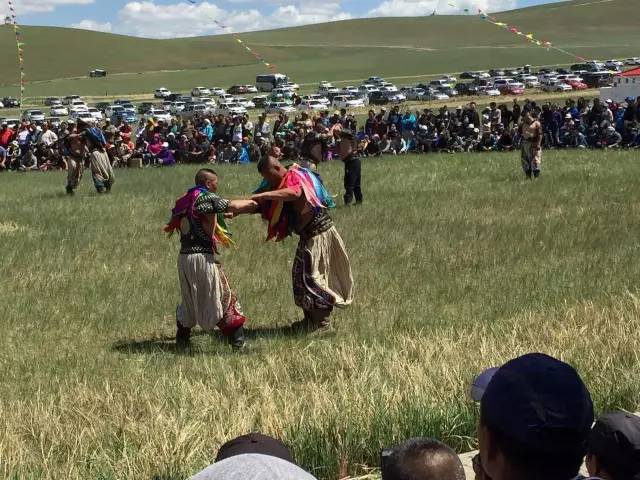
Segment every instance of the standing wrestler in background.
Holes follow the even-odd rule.
[[[341,158],[344,164],[344,186],[345,190],[344,199],[345,206],[349,206],[355,197],[356,204],[361,204],[363,201],[363,196],[361,188],[361,160],[357,148],[356,140],[353,131],[346,129],[337,129],[337,135],[339,136],[338,151]]]
[[[115,175],[108,155],[106,149],[107,143],[102,130],[96,127],[86,128],[83,134],[85,138],[86,144],[89,151],[90,166],[94,185],[98,194],[110,193],[112,187],[115,182]]]
[[[82,134],[87,125],[82,120],[78,120],[78,125],[74,128],[73,125],[69,124],[70,133],[62,139],[63,143],[63,152],[67,165],[67,179],[66,192],[70,195],[74,195],[76,189],[79,185],[82,177],[84,165],[84,161],[86,150]]]
[[[523,137],[521,156],[523,169],[526,177],[530,179],[539,177],[540,173],[542,154],[542,147],[543,131],[542,126],[539,120],[537,111],[529,111],[524,114],[522,128],[522,139]]]

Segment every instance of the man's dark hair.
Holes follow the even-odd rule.
[[[428,438],[412,438],[393,449],[382,466],[382,480],[465,480],[465,472],[459,457],[451,448],[439,441]]]
[[[523,480],[538,480],[542,478],[551,480],[571,478],[575,477],[581,466],[586,452],[586,439],[576,439],[575,435],[567,434],[564,440],[560,434],[555,435],[549,442],[558,446],[555,454],[550,452],[547,445],[540,445],[540,450],[528,445],[524,445],[497,429],[486,423],[481,411],[480,424],[490,431],[493,442],[508,460],[510,465],[517,477]],[[569,444],[570,448],[562,448]]]
[[[261,173],[266,169],[270,162],[270,156],[268,155],[263,157],[259,160],[259,161],[257,165],[258,172]]]
[[[217,174],[213,169],[207,168],[202,168],[196,173],[195,178],[195,184],[198,186],[203,186],[206,182],[208,175],[212,174],[213,175],[217,176]]]

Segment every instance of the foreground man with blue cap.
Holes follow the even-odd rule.
[[[478,432],[480,453],[473,462],[477,477],[495,480],[572,480],[577,478],[587,450],[587,442],[594,417],[592,400],[586,387],[573,367],[559,360],[540,353],[532,353],[512,360],[497,369],[490,370],[480,375],[473,384],[472,394],[481,404]]]

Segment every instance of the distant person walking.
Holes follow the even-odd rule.
[[[115,181],[115,176],[106,149],[107,142],[102,131],[94,126],[85,130],[84,135],[89,152],[90,166],[95,187],[98,194],[109,193]]]
[[[523,117],[522,132],[522,136],[523,140],[521,154],[522,166],[526,177],[530,179],[539,177],[542,157],[542,145],[543,131],[542,126],[538,119],[538,111],[532,110],[525,113]]]
[[[79,121],[76,129],[70,122],[69,127],[70,133],[62,138],[63,153],[67,164],[67,179],[66,192],[70,195],[74,195],[76,189],[79,185],[83,174],[84,161],[86,149],[81,133],[86,126],[85,122]]]

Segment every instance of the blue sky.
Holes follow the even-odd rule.
[[[18,9],[18,21],[23,24],[69,26],[141,36],[167,38],[182,36],[223,33],[210,19],[214,18],[227,24],[235,31],[257,30],[351,18],[373,16],[414,16],[431,14],[434,10],[443,14],[461,13],[466,7],[476,12],[478,7],[489,12],[553,2],[546,0],[259,0],[196,0],[195,6],[188,0],[12,0]],[[6,5],[0,7],[0,14],[6,14]]]

